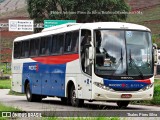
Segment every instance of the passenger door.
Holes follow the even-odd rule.
[[[88,45],[90,45],[91,41],[91,32],[92,31],[88,30],[83,29],[82,31],[81,29],[81,38],[80,49],[80,53],[81,67],[82,73],[80,77],[80,85],[82,89],[78,92],[82,92],[82,98],[86,99],[90,99],[92,98],[91,94],[92,96],[91,92],[92,94],[92,64],[90,63],[89,56],[89,49]]]

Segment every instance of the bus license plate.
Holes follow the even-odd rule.
[[[133,96],[130,94],[123,94],[122,93],[121,98],[131,98]]]

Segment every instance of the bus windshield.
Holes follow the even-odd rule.
[[[145,31],[129,30],[128,31],[122,30],[95,30],[95,46],[96,50],[95,55],[95,73],[100,76],[104,76],[108,77],[113,78],[117,76],[126,78],[130,76],[131,79],[131,77],[137,79],[137,77],[140,79],[149,78],[152,74],[153,76],[152,56],[152,48],[151,37],[150,32]]]

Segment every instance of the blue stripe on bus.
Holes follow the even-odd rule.
[[[117,91],[137,91],[145,87],[150,84],[149,82],[147,83],[145,79],[144,82],[141,80],[137,81],[139,80],[112,80],[104,79],[103,82],[104,80],[104,85],[106,85],[106,86],[111,88]],[[149,81],[151,80],[146,80]]]
[[[24,84],[26,79],[28,79],[30,82],[33,95],[34,94],[38,94],[52,96],[59,96],[64,97],[65,95],[65,80],[66,64],[62,64],[52,65],[44,64],[36,62],[32,63],[24,63],[23,66],[23,74],[22,78],[23,86],[22,90],[24,93]]]

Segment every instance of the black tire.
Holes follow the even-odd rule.
[[[117,104],[119,108],[126,108],[128,106],[130,102],[128,101],[117,101]]]
[[[77,99],[76,96],[75,87],[73,85],[70,90],[70,101],[72,106],[78,107],[82,107],[84,103],[84,100],[82,99]]]
[[[42,100],[42,99],[41,95],[36,95],[32,94],[30,87],[30,83],[29,82],[26,86],[26,90],[25,91],[27,100],[30,102],[38,102]]]

